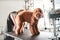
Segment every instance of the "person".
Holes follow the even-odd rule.
[[[15,11],[11,12],[8,16],[7,20],[7,24],[3,29],[3,33],[8,32],[12,32],[13,30],[13,29],[15,22],[15,18],[17,14],[17,13],[18,12]],[[4,39],[2,40],[13,40],[15,39],[9,36],[5,35],[4,34]]]
[[[3,29],[3,33],[8,32],[16,31],[15,30],[16,26],[15,28],[16,24],[15,26],[15,19],[19,11],[20,12],[24,10],[22,8],[20,11],[19,9],[17,13],[17,11],[10,12],[10,14],[8,16],[6,25]],[[15,39],[11,37],[6,35],[3,35],[4,39],[3,37],[3,40],[13,40]]]

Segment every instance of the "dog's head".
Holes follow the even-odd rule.
[[[41,9],[40,8],[36,8],[35,10],[34,8],[33,15],[35,18],[36,19],[38,20],[43,17],[43,13]]]

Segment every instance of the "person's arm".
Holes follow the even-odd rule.
[[[16,25],[15,18],[16,18],[14,14],[11,13],[10,16],[14,24],[13,31],[15,31]]]
[[[12,13],[11,12],[10,16],[15,26],[15,18],[16,18],[14,14]]]

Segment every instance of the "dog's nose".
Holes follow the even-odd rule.
[[[40,16],[41,16],[41,13],[36,14]]]

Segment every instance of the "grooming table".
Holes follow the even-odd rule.
[[[10,36],[16,39],[21,40],[52,40],[48,38],[51,37],[52,37],[53,34],[50,32],[40,32],[40,34],[35,36],[32,36],[29,30],[27,29],[26,29],[23,34],[20,35],[16,35],[14,32],[4,33],[5,35]]]

